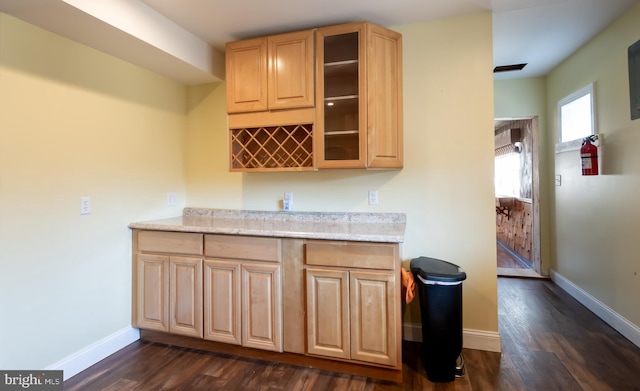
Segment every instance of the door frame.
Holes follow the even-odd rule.
[[[541,236],[540,205],[540,165],[539,152],[540,148],[539,121],[539,116],[526,116],[524,117],[513,117],[495,118],[494,121],[529,121],[531,126],[532,140],[532,148],[531,152],[532,158],[532,235],[531,261],[534,271],[542,276]]]

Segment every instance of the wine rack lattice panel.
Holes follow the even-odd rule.
[[[234,129],[230,129],[231,135],[231,169],[240,171],[254,169],[313,169],[313,124]]]

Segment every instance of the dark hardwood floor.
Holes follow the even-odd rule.
[[[514,268],[521,269],[526,267],[503,248],[499,244],[497,247],[497,266],[504,268]]]
[[[532,264],[527,261],[518,259],[503,247],[504,245],[498,242],[497,247],[497,266],[500,268],[523,269],[532,269]]]
[[[464,349],[466,376],[449,383],[432,383],[427,380],[420,358],[421,343],[407,342],[403,343],[403,383],[399,384],[299,367],[140,341],[132,344],[65,382],[65,390],[240,390],[244,391],[307,390],[446,390],[454,391],[469,390],[513,390],[542,391],[553,390],[570,391],[574,390],[613,391],[640,390],[640,349],[620,335],[550,281],[531,279],[499,278],[499,327],[502,340],[502,354]]]

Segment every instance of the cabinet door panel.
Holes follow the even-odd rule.
[[[241,297],[240,288],[241,282],[240,263],[236,262],[205,260],[204,265],[204,308],[205,324],[204,339],[240,345],[241,341]]]
[[[316,87],[316,109],[317,115],[315,144],[316,168],[403,168],[402,95],[402,37],[399,33],[368,23],[354,23],[317,29],[316,35],[316,60],[317,64]]]
[[[316,33],[316,64],[317,69],[316,82],[316,133],[314,149],[317,168],[366,168],[366,111],[367,107],[366,96],[366,75],[365,23],[355,23],[318,29]]]
[[[290,108],[311,107],[314,102],[314,93],[313,30],[278,35],[268,37],[269,69],[268,87],[269,105],[269,110]]]
[[[350,271],[351,334],[351,359],[389,365],[397,365],[397,329],[396,314],[399,298],[396,287],[396,278],[392,272],[370,272]]]
[[[282,352],[282,311],[280,265],[268,264],[259,264],[243,263],[242,268],[242,346]]]
[[[267,80],[267,38],[257,38],[243,41],[231,42],[226,45],[227,107],[227,112],[231,113],[257,111],[263,111],[268,109]]]
[[[163,331],[169,331],[169,256],[163,256],[155,255],[137,254],[136,302],[136,307],[135,326],[141,328]]]
[[[402,43],[400,34],[369,24],[367,76],[368,80],[368,132],[368,167],[401,168],[403,159],[402,118]]]
[[[183,335],[198,337],[203,337],[202,302],[202,258],[174,257],[170,257],[170,291],[171,295],[170,304],[170,332]]]
[[[348,359],[350,355],[349,328],[349,299],[348,272],[339,270],[313,269],[306,269],[307,304],[307,350],[309,354],[313,354],[331,357]]]

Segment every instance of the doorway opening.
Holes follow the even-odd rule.
[[[499,276],[541,277],[539,185],[539,168],[538,145],[539,140],[538,117],[496,119],[494,123],[495,139],[495,167],[496,211],[497,270]]]

